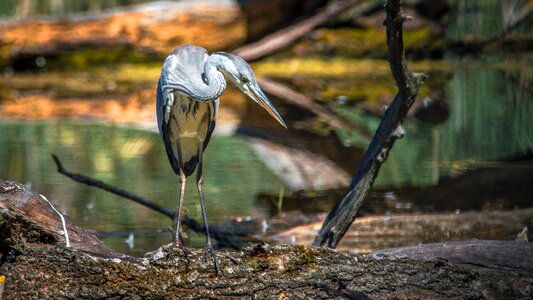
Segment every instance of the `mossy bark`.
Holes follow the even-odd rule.
[[[531,289],[533,282],[531,275],[508,271],[504,269],[470,265],[450,265],[442,261],[416,261],[408,259],[378,259],[371,256],[355,256],[324,249],[293,246],[279,246],[271,248],[265,245],[250,248],[240,253],[232,253],[238,262],[234,262],[221,256],[222,275],[215,277],[211,264],[205,264],[201,251],[195,250],[187,256],[175,252],[166,256],[132,260],[124,259],[108,259],[61,247],[48,247],[40,245],[35,246],[3,263],[0,270],[6,276],[5,299],[80,298],[102,299],[111,297],[134,299],[173,298],[214,298],[237,297],[267,299],[282,298],[283,294],[290,299],[350,298],[357,299],[375,298],[379,299],[402,298],[436,299],[441,298],[475,299],[480,298],[527,298],[533,295]]]
[[[68,220],[67,225],[72,237],[72,248],[65,248],[59,220],[38,195],[18,184],[0,181],[1,255],[0,274],[6,276],[4,299],[66,299],[83,298],[100,299],[221,298],[300,299],[337,298],[361,299],[418,298],[527,298],[533,296],[533,263],[527,254],[533,252],[533,246],[526,242],[481,242],[478,247],[472,247],[476,242],[453,244],[452,255],[447,256],[449,243],[415,247],[404,252],[398,249],[367,255],[355,255],[322,248],[311,248],[303,246],[271,246],[263,243],[249,246],[239,252],[219,251],[222,274],[215,276],[212,264],[204,261],[203,251],[194,249],[187,253],[183,251],[169,251],[164,247],[141,258],[130,257],[111,251],[100,243],[94,244],[93,236]],[[499,263],[490,258],[500,255]],[[469,255],[460,255],[465,248]],[[486,255],[475,255],[475,251],[482,252]]]

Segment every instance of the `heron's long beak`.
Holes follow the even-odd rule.
[[[287,128],[287,125],[263,92],[258,86],[251,84],[249,86],[250,95],[251,98],[261,106],[279,123],[284,127]]]

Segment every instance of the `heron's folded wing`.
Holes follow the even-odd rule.
[[[162,89],[172,88],[175,91],[181,91],[186,93],[192,86],[204,84],[203,79],[204,65],[209,56],[206,50],[200,47],[189,45],[185,45],[174,50],[166,59],[163,65],[161,76]]]
[[[163,140],[168,158],[171,163],[171,165],[176,174],[179,174],[180,164],[177,157],[173,153],[172,145],[170,139],[169,135],[170,131],[168,126],[170,122],[169,123],[170,114],[174,101],[174,96],[173,92],[169,91],[162,91],[161,79],[160,79],[157,90],[156,99],[156,105],[158,126],[159,132]]]

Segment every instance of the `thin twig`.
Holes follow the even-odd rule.
[[[328,215],[313,243],[316,246],[324,246],[335,248],[355,219],[360,206],[367,196],[372,186],[381,166],[387,158],[388,154],[396,140],[404,136],[404,132],[401,125],[414,101],[421,84],[427,75],[411,73],[408,69],[404,53],[402,31],[403,23],[410,18],[402,15],[401,6],[401,0],[389,0],[386,6],[387,18],[385,23],[387,30],[388,57],[391,70],[399,90],[392,103],[387,109],[383,118],[359,166],[345,195]]]
[[[80,183],[99,188],[114,194],[133,201],[160,213],[174,220],[176,218],[176,214],[173,209],[161,206],[154,202],[125,190],[112,186],[99,180],[88,177],[83,175],[72,173],[66,170],[59,159],[55,154],[51,155],[57,167],[58,172]],[[222,230],[217,226],[210,225],[210,230],[211,236],[219,242],[219,246],[224,247],[230,247],[236,249],[240,249],[242,246],[242,242],[236,235],[231,232]],[[185,215],[182,219],[182,225],[198,233],[205,234],[205,227],[195,220]]]
[[[65,220],[64,217],[52,204],[44,195],[40,194],[40,196],[43,200],[47,202],[51,208],[59,217],[61,221],[63,232],[63,234],[65,238],[65,245],[68,249],[70,246],[70,242],[68,233]]]

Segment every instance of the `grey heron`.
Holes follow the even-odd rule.
[[[209,141],[214,129],[218,110],[220,96],[226,88],[226,83],[224,75],[245,94],[262,107],[283,126],[287,127],[284,121],[260,88],[250,67],[244,60],[235,55],[223,52],[216,52],[209,55],[205,49],[190,44],[176,48],[164,61],[157,89],[157,116],[159,132],[163,140],[168,158],[174,171],[179,177],[179,201],[177,209],[176,228],[174,239],[174,248],[181,248],[180,233],[181,214],[185,187],[187,177],[191,176],[197,167],[196,178],[199,197],[205,229],[206,239],[204,253],[206,262],[210,253],[212,257],[216,273],[219,269],[218,262],[210,238],[203,192],[202,161],[203,153]]]

